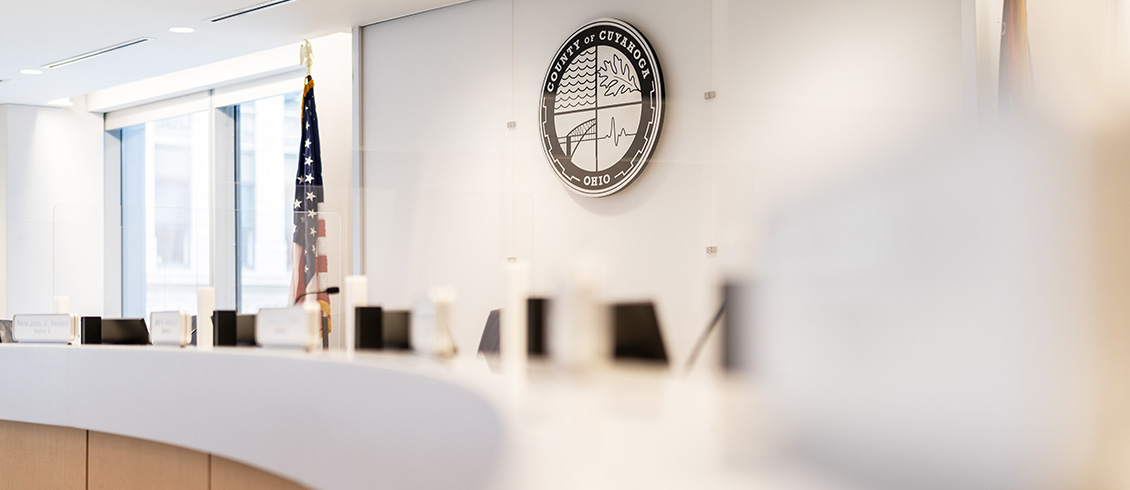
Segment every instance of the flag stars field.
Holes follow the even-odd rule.
[[[321,219],[319,207],[325,200],[320,153],[320,141],[315,104],[313,77],[307,76],[302,98],[302,129],[300,155],[295,163],[297,168],[293,207],[291,304],[298,304],[305,293],[320,291],[323,274],[328,274],[328,258],[318,254],[319,242],[326,239],[325,222]],[[325,320],[330,316],[329,295],[323,293],[316,296]]]

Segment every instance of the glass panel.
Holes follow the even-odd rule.
[[[210,283],[210,214],[196,211],[209,205],[209,145],[207,112],[198,112],[129,127],[122,129],[123,315],[129,317],[148,317],[151,311],[182,310],[196,312],[196,286]]]
[[[262,307],[287,306],[291,272],[292,214],[289,206],[294,194],[293,178],[298,160],[300,129],[300,93],[296,92],[238,104],[236,112],[237,137],[237,186],[238,300],[240,313],[255,313]]]

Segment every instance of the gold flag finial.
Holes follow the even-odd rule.
[[[313,51],[312,46],[308,39],[304,39],[300,46],[300,64],[305,65],[307,73],[307,76],[311,76],[313,61]]]

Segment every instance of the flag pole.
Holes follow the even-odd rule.
[[[294,213],[294,229],[292,251],[292,277],[291,298],[294,304],[299,304],[303,296],[317,294],[316,298],[322,309],[322,321],[321,332],[323,348],[328,348],[328,335],[331,329],[329,296],[328,291],[321,291],[322,275],[328,273],[328,257],[324,254],[325,220],[321,218],[319,206],[324,200],[324,184],[322,178],[319,137],[314,97],[314,82],[312,76],[313,50],[309,41],[304,39],[299,48],[299,62],[306,67],[307,74],[302,95],[302,136],[296,175],[294,200],[291,206]]]

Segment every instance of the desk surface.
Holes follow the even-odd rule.
[[[379,481],[391,488],[482,488],[490,486],[504,451],[505,431],[500,412],[473,381],[463,382],[437,365],[408,358],[359,356],[351,361],[342,356],[247,349],[219,349],[209,352],[173,348],[110,346],[61,346],[0,344],[0,371],[6,378],[0,391],[0,419],[88,429],[161,442],[224,456],[256,466],[315,488],[357,488],[358,482]]]
[[[218,348],[212,351],[144,346],[65,346],[0,344],[0,370],[6,378],[0,391],[0,419],[94,430],[176,445],[237,460],[319,489],[366,488],[379,481],[382,488],[528,489],[533,488],[748,488],[753,479],[733,456],[746,450],[747,434],[735,418],[724,381],[687,380],[663,370],[641,368],[609,369],[585,375],[563,374],[535,364],[523,386],[490,372],[484,362],[443,363],[410,355],[288,352],[245,348]]]

